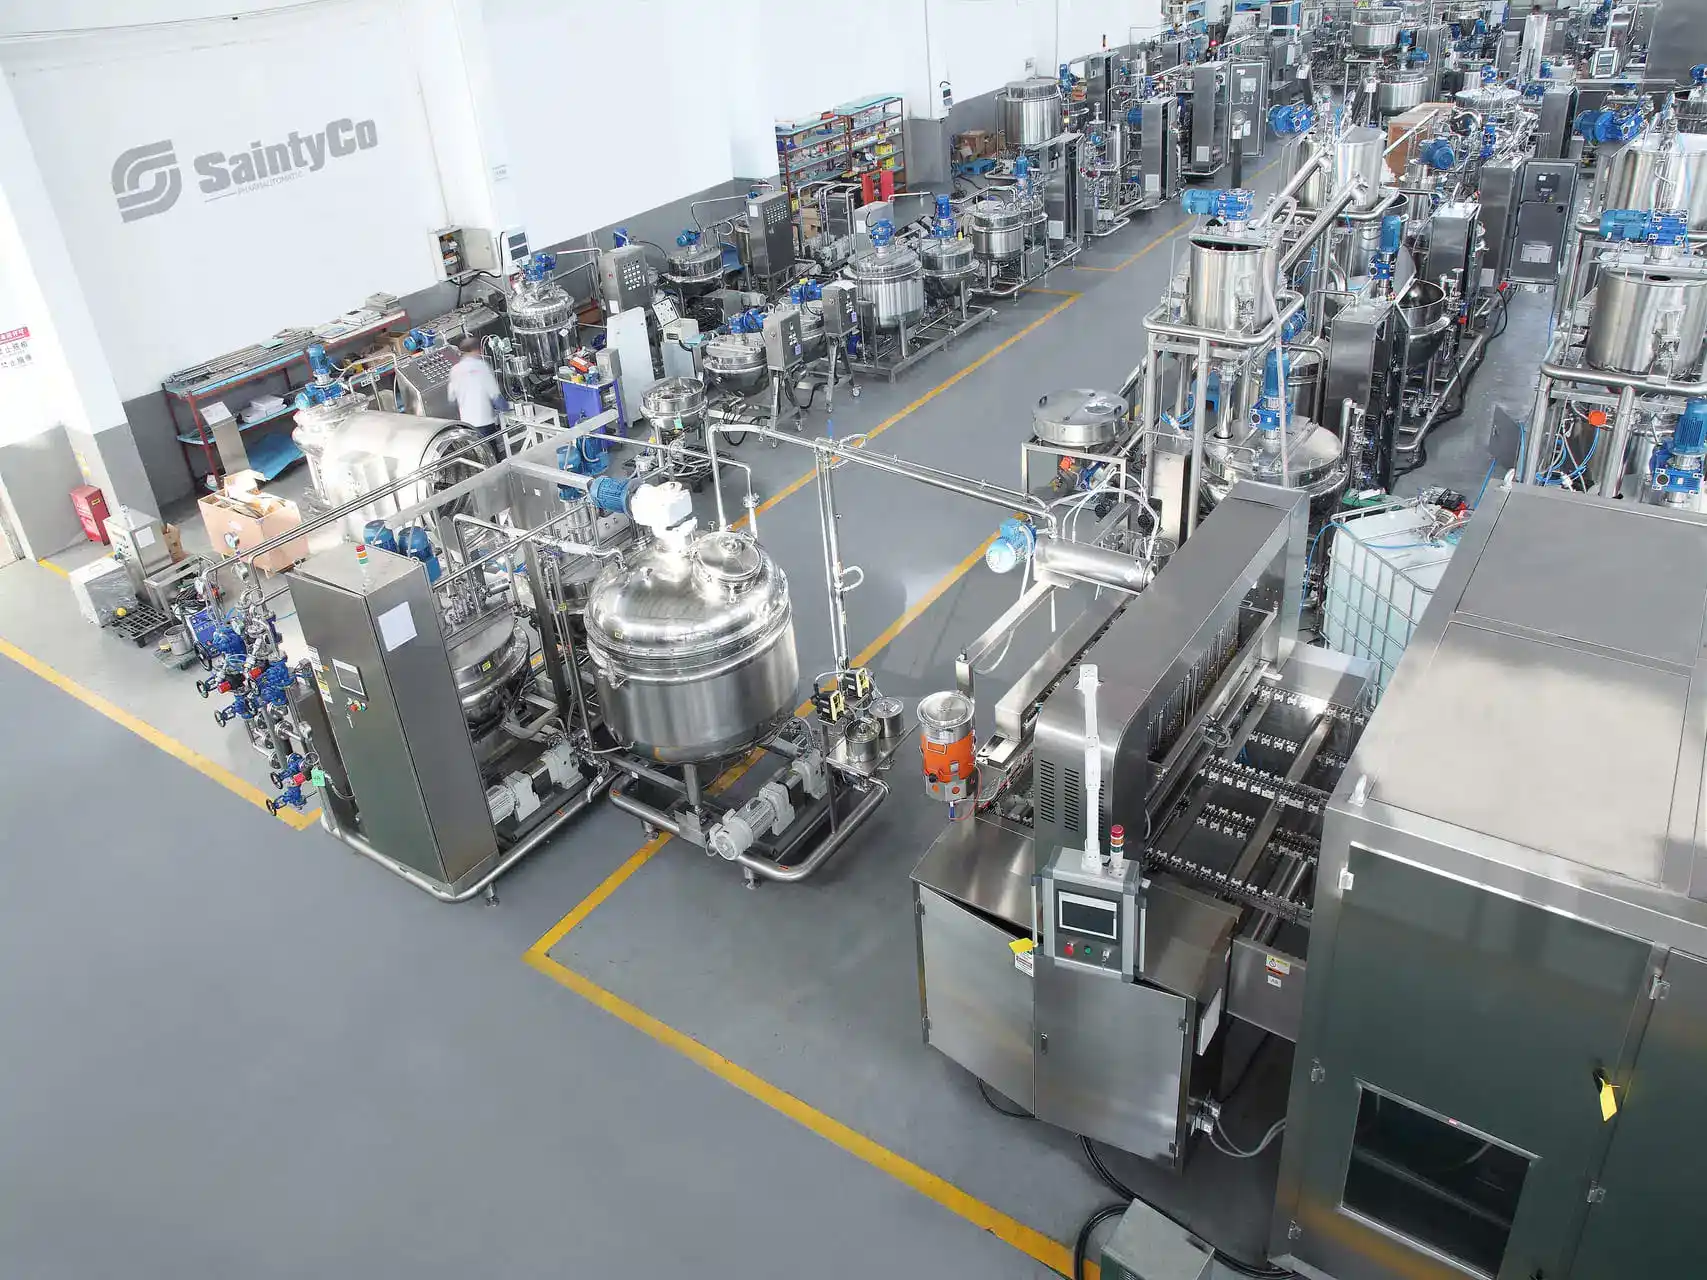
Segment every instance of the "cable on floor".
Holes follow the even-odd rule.
[[[1000,1114],[1011,1118],[1029,1120],[1035,1120],[1037,1116],[1021,1108],[1011,1109],[1002,1105],[982,1079],[974,1078],[977,1088],[985,1103],[993,1110]]]
[[[1140,1201],[1198,1240],[1204,1238],[1177,1216],[1153,1201],[1139,1195],[1112,1173],[1101,1159],[1090,1137],[1080,1135],[1080,1144],[1098,1177],[1109,1189],[1129,1202]],[[1239,1274],[1261,1280],[1295,1280],[1297,1273],[1290,1269],[1249,1263],[1205,1240],[1214,1258],[1224,1266]],[[1081,1235],[1088,1240],[1089,1232],[1102,1218],[1094,1215],[1081,1230]]]
[[[1083,1280],[1085,1274],[1084,1267],[1092,1233],[1103,1221],[1122,1215],[1128,1206],[1126,1202],[1115,1202],[1099,1208],[1081,1227],[1076,1237],[1073,1251],[1072,1280]]]

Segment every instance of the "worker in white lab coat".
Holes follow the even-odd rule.
[[[1520,83],[1531,83],[1539,80],[1546,39],[1548,21],[1539,3],[1533,3],[1524,24],[1518,68],[1518,79]]]
[[[449,352],[453,364],[447,379],[447,393],[459,420],[479,430],[482,436],[489,437],[497,433],[497,413],[507,406],[502,391],[491,367],[481,352],[479,340],[471,336],[462,338]]]

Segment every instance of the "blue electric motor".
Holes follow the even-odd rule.
[[[395,554],[398,550],[396,535],[382,520],[372,520],[365,524],[363,530],[363,540],[366,545]]]
[[[1627,142],[1635,137],[1641,128],[1640,112],[1634,106],[1624,105],[1614,108],[1603,108],[1579,113],[1574,123],[1575,132],[1587,141],[1601,145]]]
[[[1651,476],[1654,488],[1667,494],[1688,497],[1699,494],[1702,490],[1704,465],[1707,465],[1707,399],[1690,399],[1675,424],[1672,438],[1654,451],[1651,464]]]
[[[1009,517],[1000,524],[995,539],[986,551],[985,560],[988,567],[997,573],[1007,573],[1030,557],[1037,541],[1035,531],[1030,524],[1016,517]]]
[[[345,388],[335,380],[335,372],[322,344],[312,344],[307,348],[306,357],[316,381],[302,388],[293,399],[297,409],[304,409],[331,401],[345,395]]]
[[[1420,162],[1425,166],[1441,172],[1447,171],[1456,163],[1457,157],[1449,141],[1440,137],[1423,142],[1417,149],[1416,155]]]
[[[1601,237],[1613,242],[1646,243],[1664,247],[1674,247],[1687,243],[1688,237],[1687,215],[1680,211],[1653,211],[1623,209],[1605,211],[1601,217],[1599,228]]]
[[[397,540],[399,553],[423,563],[430,583],[436,583],[441,575],[441,566],[430,537],[426,530],[418,526],[410,526],[403,530]]]
[[[1241,188],[1222,190],[1191,188],[1181,194],[1181,206],[1187,213],[1215,217],[1227,222],[1242,222],[1250,220],[1254,205],[1254,195],[1250,190]]]
[[[630,504],[633,493],[641,483],[636,477],[626,477],[596,476],[587,488],[588,497],[599,509],[611,513],[630,514]]]
[[[1316,121],[1316,117],[1313,107],[1304,103],[1278,105],[1271,108],[1268,115],[1268,119],[1271,130],[1278,136],[1288,136],[1306,132],[1313,128]]]
[[[951,196],[939,194],[934,197],[935,211],[932,227],[933,237],[940,239],[953,239],[959,231],[952,210]]]

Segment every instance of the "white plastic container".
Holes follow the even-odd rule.
[[[1323,636],[1334,651],[1368,659],[1376,664],[1378,692],[1383,693],[1454,551],[1454,542],[1428,543],[1422,533],[1431,525],[1428,516],[1415,507],[1343,516],[1340,526],[1323,535],[1330,543],[1323,611]]]

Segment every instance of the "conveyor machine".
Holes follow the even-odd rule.
[[[1321,814],[1364,720],[1367,664],[1296,641],[1310,499],[1300,492],[1240,481],[1141,594],[1103,594],[995,704],[996,729],[977,750],[978,786],[913,872],[925,1040],[1042,1119],[1172,1167],[1184,1163],[1191,1131],[1215,1126],[1210,1084],[1232,1018],[1295,1040],[1303,999],[1304,951]],[[960,661],[961,694],[969,696],[979,653],[1002,641],[987,632]]]

